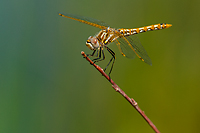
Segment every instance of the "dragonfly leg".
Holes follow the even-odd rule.
[[[98,52],[98,56],[97,54],[98,58],[93,59],[92,61],[94,61],[94,63],[104,60],[105,60],[105,56],[104,53],[103,48],[100,47],[99,51]],[[103,57],[102,58],[102,56],[103,56]]]
[[[87,56],[92,56],[93,57],[96,51],[95,49],[92,54],[87,54]],[[89,63],[92,65],[94,63]],[[97,53],[98,53],[98,52],[97,51]]]
[[[96,51],[95,49],[92,54],[87,54],[87,56],[94,56],[94,55]],[[97,53],[98,53],[98,52],[97,51]]]
[[[103,70],[106,71],[107,68],[110,64],[112,62],[112,65],[109,73],[109,78],[113,68],[115,61],[116,57],[115,57],[115,53],[109,48],[108,47],[105,47],[112,56],[112,58],[110,60],[105,69]],[[112,62],[113,61],[113,62]]]

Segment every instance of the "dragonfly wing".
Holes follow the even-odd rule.
[[[141,60],[150,65],[152,65],[152,62],[146,51],[142,45],[139,39],[136,35],[128,36],[122,36],[124,35],[120,36],[120,38],[116,39],[119,41],[121,50],[123,51],[126,56],[126,53],[128,58],[133,58],[133,55],[131,54],[136,54]]]
[[[60,16],[68,18],[81,22],[92,26],[97,27],[101,29],[105,29],[105,28],[109,27],[105,22],[95,19],[87,17],[81,16],[76,15],[67,13],[68,14],[65,14],[59,13]]]
[[[130,51],[130,46],[126,44],[125,40],[120,38],[119,38],[114,42],[116,42],[119,49],[122,55],[128,58],[133,59],[134,59],[136,55],[131,49]]]

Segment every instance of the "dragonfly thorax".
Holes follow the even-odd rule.
[[[90,36],[87,41],[86,44],[87,47],[92,50],[96,50],[99,46],[99,42],[97,38],[92,36]]]

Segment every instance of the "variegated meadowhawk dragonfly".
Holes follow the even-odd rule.
[[[92,54],[87,54],[90,56],[94,56],[95,53],[97,53],[96,58],[92,60],[94,63],[105,59],[104,48],[112,55],[112,57],[104,70],[105,71],[112,61],[112,65],[109,72],[109,76],[110,76],[115,60],[115,54],[109,47],[108,49],[108,44],[115,42],[117,45],[122,55],[129,58],[135,58],[135,55],[139,57],[141,60],[150,65],[152,65],[151,59],[150,58],[145,50],[141,44],[139,40],[135,34],[142,33],[148,31],[150,31],[164,29],[168,28],[172,26],[171,24],[161,23],[142,27],[138,28],[133,28],[129,29],[119,28],[120,29],[111,28],[105,23],[101,21],[94,19],[86,17],[74,15],[72,14],[63,14],[59,13],[60,16],[68,18],[87,24],[102,29],[99,33],[94,36],[90,36],[86,42],[86,46],[90,49],[94,51]]]

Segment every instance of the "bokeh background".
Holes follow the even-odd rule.
[[[117,59],[112,74],[112,78],[128,95],[136,100],[141,108],[153,122],[162,133],[178,133],[199,132],[200,128],[200,108],[199,104],[200,98],[200,25],[200,1],[194,0],[187,1],[177,0],[161,0],[157,1],[141,0],[103,0],[99,1],[89,0],[21,0],[2,0],[0,6],[0,82],[0,132],[3,133],[76,133],[102,133],[147,132],[152,133],[154,132],[145,121],[125,99],[113,90],[110,83],[85,60],[81,55],[81,51],[88,53],[93,52],[84,45],[88,37],[97,33],[100,29],[65,18],[59,16],[58,12],[67,13],[71,13],[86,16],[104,21],[112,27],[119,28],[135,28],[148,25],[160,23],[172,23],[172,27],[164,30],[149,32],[138,35],[142,43],[152,60],[153,65],[149,66],[137,58],[133,60],[122,57],[115,44],[109,46],[116,54]],[[108,60],[97,64],[104,68]],[[111,56],[105,52],[107,59]]]

